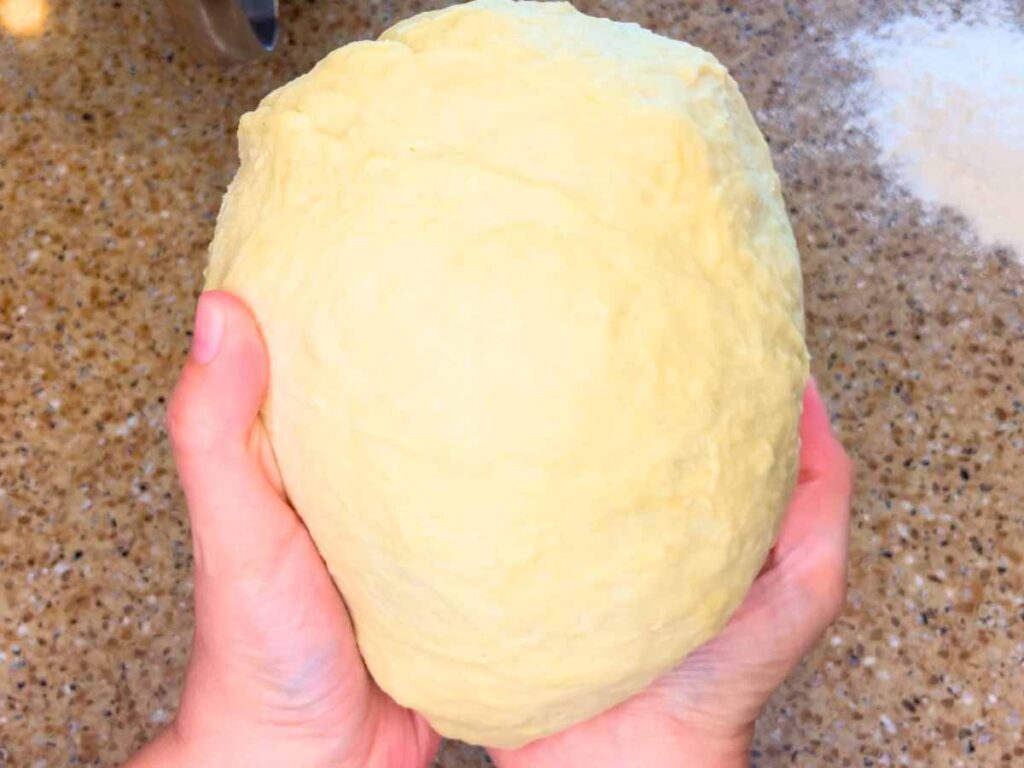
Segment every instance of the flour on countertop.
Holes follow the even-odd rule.
[[[877,141],[884,161],[894,170],[900,181],[927,204],[953,206],[970,219],[982,241],[1012,246],[1024,261],[1024,32],[1002,4],[987,1],[969,15],[955,20],[946,9],[924,16],[904,16],[872,32],[859,32],[840,45],[839,53],[862,64],[870,75],[862,91],[864,116]]]

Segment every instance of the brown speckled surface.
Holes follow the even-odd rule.
[[[344,41],[371,35],[422,6],[415,2],[282,2],[284,40],[268,63],[233,69],[198,64],[182,49],[159,2],[54,2],[46,34],[32,41],[0,36],[0,566],[0,766],[114,765],[156,730],[174,711],[191,629],[188,529],[162,426],[163,403],[187,348],[192,309],[219,199],[236,166],[234,132],[239,114]],[[1024,458],[1022,268],[1009,252],[978,246],[955,214],[927,218],[914,200],[886,188],[867,138],[844,128],[842,92],[856,72],[830,55],[831,42],[845,30],[875,25],[898,7],[927,7],[924,2],[607,2],[582,2],[584,9],[638,22],[711,49],[732,69],[772,144],[805,262],[809,338],[816,373],[834,410],[836,424],[860,467],[852,548],[850,606],[820,646],[779,693],[760,721],[754,761],[758,766],[1024,766]],[[485,765],[476,751],[449,745],[437,763],[448,768]]]

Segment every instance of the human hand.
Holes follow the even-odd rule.
[[[193,349],[172,402],[168,422],[192,521],[195,552],[196,633],[180,710],[172,726],[130,762],[131,768],[171,765],[423,766],[436,751],[438,738],[421,717],[395,704],[372,682],[361,661],[346,610],[304,527],[286,503],[270,446],[257,416],[267,382],[267,360],[256,326],[240,301],[222,293],[209,293],[202,297]],[[747,598],[723,632],[642,693],[594,719],[517,751],[492,751],[499,766],[678,764],[689,759],[703,767],[744,765],[754,719],[771,694],[836,615],[843,604],[851,465],[831,433],[821,400],[812,385],[805,396],[800,481],[773,552]]]
[[[308,533],[286,501],[269,442],[258,415],[268,381],[268,360],[255,322],[241,301],[223,292],[209,292],[200,297],[192,349],[169,407],[168,423],[174,455],[188,505],[194,548],[195,635],[179,710],[171,726],[132,760],[127,768],[258,766],[397,768],[426,766],[437,750],[439,739],[422,717],[398,705],[377,687],[362,664],[347,611]]]
[[[813,381],[804,392],[799,479],[775,545],[744,602],[719,635],[687,656],[681,664],[641,693],[591,720],[517,750],[490,750],[499,768],[585,766],[589,768],[633,766],[694,766],[716,768],[747,766],[755,719],[774,692],[840,612],[845,601],[849,511],[854,468],[830,429],[828,415]]]

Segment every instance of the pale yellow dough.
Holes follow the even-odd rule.
[[[233,291],[253,308],[269,346],[272,374],[264,415],[290,498],[307,524],[349,606],[367,665],[384,690],[425,715],[443,735],[507,748],[562,729],[631,696],[720,629],[746,592],[772,542],[795,476],[801,391],[807,374],[799,259],[767,147],[731,77],[709,53],[632,26],[585,16],[568,5],[484,0],[405,20],[373,42],[353,43],[331,53],[309,73],[271,94],[240,122],[241,167],[225,199],[211,250],[207,287]]]

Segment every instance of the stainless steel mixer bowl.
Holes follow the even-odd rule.
[[[189,48],[202,58],[227,62],[239,62],[267,56],[274,50],[278,36],[278,0],[165,0],[178,29]]]

